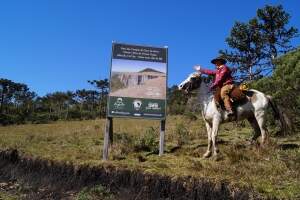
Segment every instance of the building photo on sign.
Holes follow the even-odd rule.
[[[127,116],[149,118],[164,118],[165,116],[167,69],[167,48],[161,48],[122,44],[115,44],[114,42],[113,47],[111,66],[110,88],[108,112],[108,116]]]

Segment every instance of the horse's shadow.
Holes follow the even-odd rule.
[[[287,150],[296,149],[300,147],[300,145],[291,143],[286,143],[288,144],[279,144],[278,147],[283,150]]]
[[[230,143],[231,142],[227,141],[221,139],[217,141],[217,144],[225,145],[229,145]],[[207,147],[207,143],[202,143],[204,144],[200,144],[194,147],[193,149],[197,149],[203,147]]]

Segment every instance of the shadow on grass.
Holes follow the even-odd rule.
[[[298,149],[300,146],[297,144],[287,143],[289,144],[279,144],[278,147],[283,150]]]

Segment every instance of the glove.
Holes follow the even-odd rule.
[[[199,65],[195,65],[194,68],[194,70],[199,71],[201,70],[201,66]]]

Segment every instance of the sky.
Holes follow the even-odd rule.
[[[112,59],[112,71],[119,72],[138,72],[147,68],[150,68],[161,72],[166,73],[167,68],[166,63],[158,62],[151,62],[134,60],[120,59]]]
[[[101,79],[108,78],[110,69],[112,41],[153,46],[168,46],[168,86],[178,84],[192,72],[194,64],[199,64],[204,67],[211,68],[210,60],[218,55],[219,49],[229,49],[225,41],[235,21],[246,22],[256,15],[256,10],[267,4],[272,5],[282,4],[284,8],[292,17],[289,24],[300,29],[300,1],[296,0],[249,0],[245,1],[235,0],[220,1],[216,0],[203,1],[195,0],[112,0],[106,1],[94,0],[0,0],[0,77],[26,84],[40,96],[56,91],[63,91],[93,88],[88,84],[87,80]],[[294,46],[300,46],[300,37],[292,40]]]

